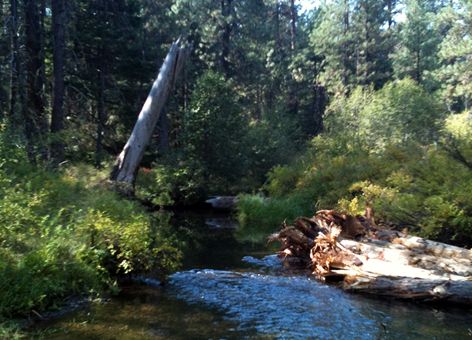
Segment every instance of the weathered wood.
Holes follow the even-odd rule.
[[[287,266],[295,265],[305,265],[320,279],[341,280],[343,288],[350,291],[395,297],[403,299],[426,301],[448,301],[454,303],[468,305],[472,304],[472,254],[470,250],[403,234],[397,231],[379,228],[372,218],[350,216],[327,210],[318,212],[313,218],[299,218],[290,226],[284,224],[280,232],[271,236],[271,241],[276,240],[281,241],[281,249],[279,253]]]
[[[110,179],[118,183],[121,191],[131,194],[134,192],[134,185],[139,165],[144,154],[145,148],[149,143],[163,107],[178,76],[189,53],[189,47],[185,47],[181,45],[180,39],[173,43],[145,102],[139,115],[131,135],[119,156],[118,156],[111,174]]]
[[[462,305],[472,305],[472,281],[462,280],[436,280],[420,278],[395,278],[382,276],[371,278],[356,276],[352,278],[347,277],[344,281],[344,289],[350,291],[399,298],[409,300],[444,302],[449,302]]]
[[[213,196],[206,200],[205,203],[210,204],[214,209],[223,210],[231,210],[235,209],[239,199],[237,196]]]

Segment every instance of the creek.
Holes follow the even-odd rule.
[[[150,279],[122,285],[120,294],[105,301],[93,303],[84,308],[39,325],[34,331],[35,336],[51,339],[180,339],[279,338],[283,339],[304,338],[339,339],[472,339],[472,311],[421,305],[345,293],[336,287],[322,284],[313,279],[299,273],[288,272],[282,268],[277,258],[273,255],[274,249],[266,246],[261,233],[239,228],[228,216],[190,213],[180,214],[172,218],[166,227],[172,229],[185,245],[185,256],[182,270],[171,275],[166,285],[160,286]]]

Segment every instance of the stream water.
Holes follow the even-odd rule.
[[[171,227],[178,235],[185,235],[187,250],[182,271],[173,274],[165,286],[157,286],[152,280],[124,285],[120,294],[104,302],[93,303],[85,308],[38,326],[34,331],[35,336],[50,339],[224,339],[234,338],[291,339],[298,338],[348,339],[472,339],[472,311],[440,308],[348,294],[332,286],[324,285],[306,276],[284,271],[276,257],[270,254],[274,252],[262,243],[247,242],[258,238],[246,230],[233,229],[235,223],[222,216],[187,215],[172,219]]]

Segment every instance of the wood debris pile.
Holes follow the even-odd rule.
[[[309,268],[318,279],[325,281],[338,281],[345,290],[388,296],[411,300],[432,301],[445,301],[466,305],[472,305],[472,251],[462,248],[407,235],[403,233],[376,225],[373,218],[369,216],[352,216],[329,210],[321,210],[313,218],[300,217],[291,225],[284,224],[278,233],[271,235],[269,241],[278,241],[282,244],[279,255],[287,266]]]

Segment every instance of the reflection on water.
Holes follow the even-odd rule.
[[[108,302],[92,304],[88,309],[82,310],[72,315],[43,326],[43,329],[36,336],[47,339],[68,339],[72,340],[93,339],[107,340],[116,339],[179,339],[212,338],[217,339],[231,337],[239,338],[250,337],[255,334],[248,332],[244,333],[237,330],[237,323],[225,319],[221,314],[209,309],[191,306],[183,301],[169,297],[165,290],[139,285],[123,287],[122,293]]]
[[[185,216],[166,217],[160,231],[175,238],[185,252],[184,271],[173,274],[165,287],[153,287],[137,284],[125,287],[120,295],[105,303],[92,304],[89,308],[40,326],[39,335],[48,339],[203,339],[255,338],[402,339],[420,338],[431,339],[472,339],[472,315],[470,311],[439,310],[427,306],[375,299],[345,293],[337,288],[321,284],[305,276],[285,273],[275,256],[264,256],[274,251],[259,245],[237,241],[233,230],[206,225],[204,216]]]

